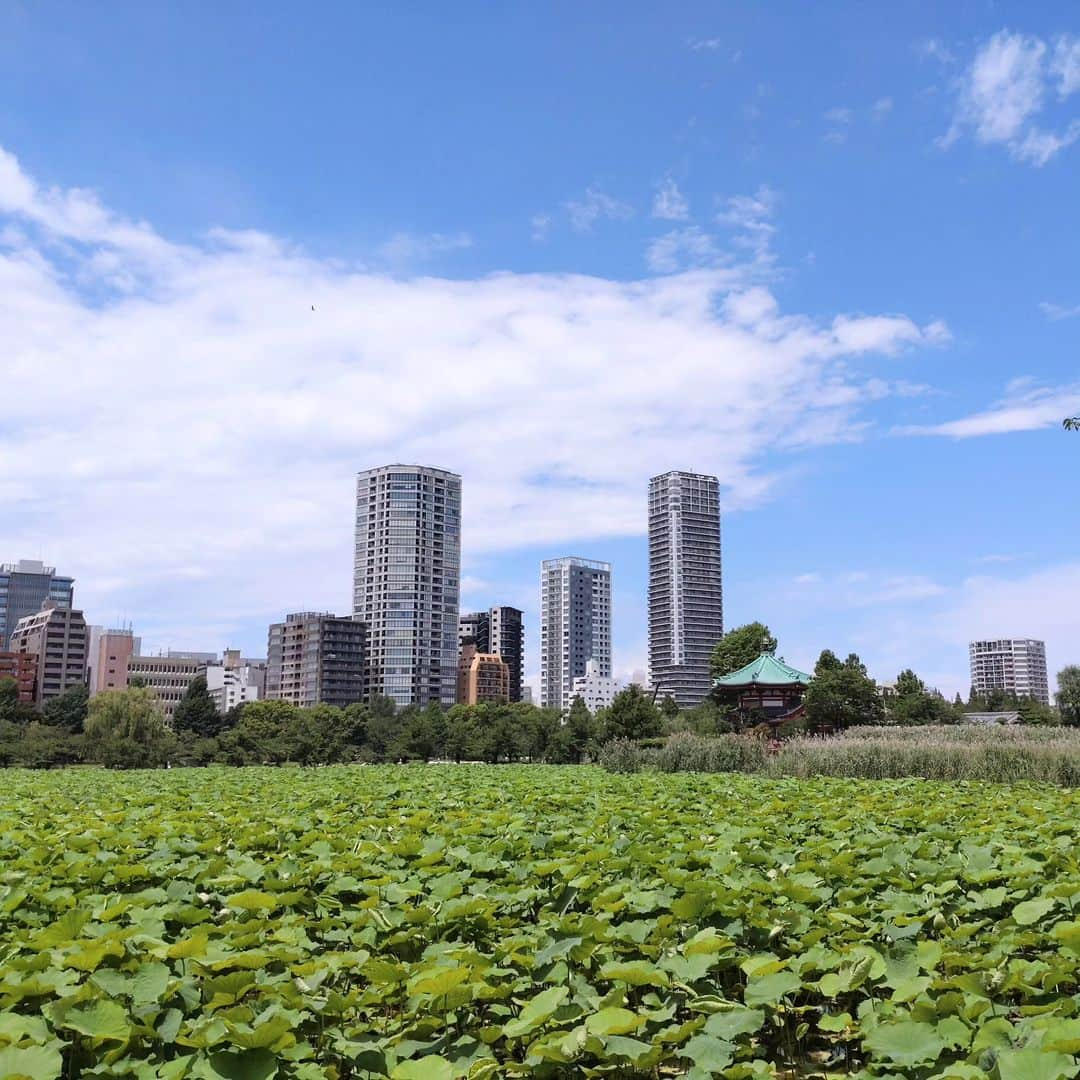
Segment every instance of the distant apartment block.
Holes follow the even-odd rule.
[[[20,618],[11,635],[11,651],[18,653],[31,653],[37,656],[37,673],[34,702],[39,708],[76,686],[85,684],[87,675],[87,655],[88,633],[83,613],[68,606],[62,606],[50,597],[38,613]]]
[[[20,619],[40,612],[44,603],[51,600],[59,606],[74,607],[74,578],[56,575],[55,568],[35,560],[21,560],[17,563],[0,564],[0,650],[10,650],[11,635]]]
[[[999,639],[993,640],[972,641],[969,646],[971,686],[979,695],[985,695],[994,690],[1002,690],[1048,704],[1050,699],[1045,643],[1035,639]]]
[[[459,658],[464,645],[474,643],[478,652],[495,654],[501,657],[508,666],[510,674],[509,701],[515,702],[522,701],[522,675],[524,660],[524,616],[521,610],[507,606],[496,606],[487,611],[464,613],[459,617]]]
[[[461,521],[461,478],[453,473],[433,467],[396,464],[363,471],[357,477],[353,616],[367,627],[368,693],[390,697],[399,705],[454,704],[457,692]]]
[[[266,679],[266,698],[272,700],[283,700],[302,707],[324,704],[343,707],[363,700],[365,695],[365,626],[356,619],[323,612],[302,612],[287,615],[285,622],[273,624],[269,627]]]
[[[88,684],[91,697],[106,691],[126,689],[128,682],[128,665],[131,657],[138,654],[141,648],[141,639],[135,636],[130,629],[106,629],[97,625],[89,628],[89,661]]]
[[[573,557],[544,560],[541,569],[541,706],[566,710],[572,702],[574,679],[585,675],[588,661],[595,660],[598,675],[611,678],[611,567],[609,563]]]
[[[36,653],[22,653],[3,651],[0,654],[0,681],[11,679],[15,681],[18,701],[27,704],[33,704],[35,697],[38,660]]]
[[[207,689],[219,713],[223,716],[235,707],[250,701],[260,700],[265,694],[267,664],[242,658],[240,651],[227,649],[221,659],[207,664],[206,669]]]
[[[671,696],[682,709],[696,706],[707,698],[712,688],[710,661],[712,650],[723,635],[721,532],[718,478],[677,470],[650,479],[648,495],[649,553],[648,607],[649,681],[662,697]]]
[[[580,696],[591,713],[595,713],[600,709],[610,706],[619,690],[618,682],[613,678],[600,674],[599,666],[595,660],[588,660],[585,674],[574,679],[571,700]]]
[[[170,655],[152,656],[133,656],[128,661],[128,685],[136,680],[151,689],[160,704],[167,723],[171,724],[176,707],[193,681],[206,672],[206,661],[196,658]],[[208,654],[215,659],[217,654]]]
[[[474,644],[468,643],[463,646],[459,666],[458,689],[458,703],[468,705],[508,702],[510,689],[510,668],[498,654],[479,652]]]

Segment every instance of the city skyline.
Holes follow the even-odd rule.
[[[647,665],[644,485],[673,468],[718,476],[724,516],[726,624],[767,620],[790,663],[809,668],[821,647],[858,652],[882,681],[908,665],[948,693],[966,690],[968,640],[1022,634],[1046,641],[1051,672],[1074,660],[1080,633],[1079,507],[1068,498],[1080,444],[1059,422],[1080,412],[1075,342],[1080,296],[1075,280],[1080,99],[1068,64],[1078,32],[1071,6],[1009,3],[877,11],[850,3],[780,12],[749,4],[628,5],[614,10],[501,9],[451,24],[430,12],[329,6],[326,19],[250,19],[237,64],[235,22],[203,10],[180,13],[120,1],[107,20],[75,7],[58,26],[46,8],[18,5],[0,42],[0,339],[1,549],[54,564],[83,582],[80,602],[96,623],[135,623],[149,650],[213,643],[259,653],[268,623],[308,608],[347,613],[353,522],[341,515],[359,467],[384,460],[435,461],[465,478],[461,608],[506,604],[525,611],[527,679],[540,672],[536,565],[566,550],[615,565],[613,669],[624,678]],[[991,490],[1023,494],[1025,514],[985,496]]]

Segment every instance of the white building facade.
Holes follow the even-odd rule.
[[[1035,639],[996,639],[970,642],[969,647],[971,685],[976,694],[985,695],[994,690],[1004,690],[1017,696],[1030,698],[1048,705],[1050,700],[1045,642]]]
[[[600,672],[598,663],[594,659],[586,662],[586,674],[573,679],[571,702],[580,695],[591,713],[595,713],[600,709],[611,705],[620,688],[618,681],[609,676],[604,676]]]
[[[541,569],[541,705],[566,711],[574,697],[574,680],[585,675],[588,662],[594,660],[598,675],[610,679],[612,659],[611,567],[609,563],[573,557],[544,560]]]
[[[226,650],[221,661],[207,664],[206,671],[207,689],[219,713],[223,716],[232,709],[246,702],[259,700],[265,691],[266,663],[242,659],[239,650]]]

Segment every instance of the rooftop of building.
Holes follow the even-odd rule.
[[[611,571],[611,563],[574,556],[565,556],[542,561],[542,568],[546,570],[560,568],[566,566],[578,566],[586,568],[609,572]]]
[[[797,669],[769,653],[763,653],[755,660],[736,671],[713,680],[716,686],[726,687],[769,686],[785,687],[798,685],[807,686],[811,681],[813,676]]]
[[[55,567],[49,566],[39,560],[20,559],[18,563],[6,563],[0,564],[0,572],[56,576]],[[73,582],[72,578],[61,576],[60,580]]]

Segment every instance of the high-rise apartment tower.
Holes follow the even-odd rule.
[[[648,503],[649,545],[648,623],[649,641],[649,680],[659,697],[671,696],[682,709],[699,705],[711,691],[710,655],[723,633],[721,538],[718,478],[677,470],[653,477],[649,482]]]
[[[585,675],[588,660],[596,660],[596,674],[611,677],[611,564],[574,557],[566,557],[543,561],[541,571],[541,706],[566,710],[572,702],[574,679]]]
[[[1045,642],[1033,639],[1001,639],[995,640],[972,641],[969,646],[971,685],[976,694],[985,695],[995,689],[1007,691],[1019,697],[1028,697],[1048,705],[1050,700]]]
[[[354,589],[354,616],[366,626],[368,693],[388,696],[401,705],[439,703],[448,707],[455,703],[457,689],[460,570],[461,477],[442,469],[412,465],[390,465],[361,472],[357,477]]]
[[[11,636],[19,620],[29,615],[35,615],[41,611],[43,603],[50,600],[61,606],[72,607],[74,602],[73,598],[74,578],[56,575],[56,569],[36,560],[22,560],[13,564],[0,564],[0,651],[10,648]]]

